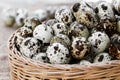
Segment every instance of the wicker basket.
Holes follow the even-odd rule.
[[[120,61],[118,60],[116,60],[104,63],[94,63],[88,66],[89,65],[82,65],[84,66],[78,65],[72,65],[66,64],[62,65],[58,64],[50,64],[39,62],[34,61],[26,58],[20,54],[14,46],[14,43],[13,38],[15,37],[11,37],[9,41],[9,51],[10,49],[9,58],[10,70],[11,76],[11,80],[120,80]],[[14,35],[15,34],[11,35],[14,36]]]

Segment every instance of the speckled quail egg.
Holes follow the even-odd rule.
[[[107,34],[106,34],[102,32],[94,32],[88,39],[88,40],[91,44],[93,52],[98,53],[102,52],[108,48],[110,41],[110,40]]]
[[[47,63],[48,60],[47,57],[46,53],[41,52],[37,54],[32,57],[33,60],[40,61],[46,63]]]
[[[3,20],[5,25],[8,26],[12,27],[14,25],[15,21],[15,16],[16,14],[15,9],[11,8],[7,8],[3,10]]]
[[[37,39],[33,37],[29,37],[25,39],[22,41],[21,47],[21,51],[23,55],[29,58],[31,58],[35,55],[41,51],[42,42]]]
[[[84,58],[86,54],[87,55],[88,55],[90,51],[90,46],[91,48],[90,43],[85,39],[87,38],[82,37],[78,37],[74,39],[71,46],[71,53],[73,57],[73,58],[80,59]]]
[[[34,11],[33,15],[39,18],[40,21],[42,22],[48,19],[48,14],[47,10],[43,9],[38,9]]]
[[[120,14],[120,0],[113,0],[112,4],[113,6],[113,7],[118,14]]]
[[[45,25],[46,23],[46,25],[52,27],[55,23],[59,22],[55,19],[48,19],[50,20],[46,21]]]
[[[71,9],[67,7],[60,7],[60,8],[56,10],[55,15],[55,19],[59,21],[60,22],[62,22],[66,24],[70,24],[73,20],[73,17]]]
[[[48,13],[49,18],[52,18],[53,19],[56,11],[58,8],[58,6],[50,6],[46,7],[46,9]]]
[[[118,21],[117,24],[117,30],[120,34],[120,21]]]
[[[70,30],[69,28],[68,32],[70,39],[73,39],[77,37],[83,37],[88,38],[89,34],[89,32],[86,26],[78,23],[76,20],[75,22],[73,22],[70,26]]]
[[[15,18],[16,24],[18,27],[22,27],[24,25],[24,21],[27,16],[28,16],[28,12],[27,9],[22,8],[18,8],[20,9],[17,9],[16,13],[16,17]]]
[[[114,34],[111,38],[111,43],[109,47],[109,54],[114,58],[120,59],[120,34]]]
[[[54,35],[63,34],[67,34],[67,29],[65,24],[61,22],[60,23],[56,23],[52,26],[53,32],[54,30]]]
[[[47,51],[46,51],[49,62],[53,64],[65,64],[70,62],[71,56],[69,52],[68,48],[67,48],[63,45],[59,43],[54,43],[48,47]]]
[[[87,60],[81,60],[79,64],[82,65],[90,65],[92,63]]]
[[[108,53],[102,52],[104,53],[99,53],[94,59],[94,63],[100,62],[104,62],[111,61],[111,57]]]
[[[22,27],[18,29],[17,28],[15,35],[20,36],[25,38],[28,37],[32,36],[32,32],[34,32],[32,30],[26,27]]]
[[[56,43],[60,43],[65,46],[68,47],[69,47],[71,43],[70,44],[70,40],[67,35],[61,34],[59,34],[55,36],[51,39],[50,44]]]
[[[86,2],[82,0],[82,1],[79,2],[81,3],[75,3],[72,8],[73,13],[75,17],[78,22],[85,25],[89,28],[93,28],[94,26],[95,23],[96,25],[96,19],[95,15],[96,15],[92,7]]]
[[[95,11],[98,16],[100,20],[103,19],[114,19],[115,18],[113,10],[112,5],[106,1],[102,1],[98,3],[95,9]]]
[[[32,30],[26,27],[22,27],[20,28],[15,31],[14,39],[14,43],[15,47],[19,50],[17,51],[20,51],[20,48],[23,40],[28,37],[32,37]]]
[[[109,19],[104,19],[100,21],[99,22],[96,26],[96,30],[99,31],[104,32],[109,36],[110,36],[115,33],[117,27],[117,23],[113,20]]]
[[[38,20],[40,19],[38,18],[34,16],[35,17],[27,17],[25,20],[25,27],[27,27],[33,30],[34,30],[37,25],[41,24],[42,23]]]
[[[52,28],[44,24],[41,24],[39,25],[34,29],[33,34],[34,37],[40,40],[44,43],[50,43],[50,41],[53,36],[53,32]]]

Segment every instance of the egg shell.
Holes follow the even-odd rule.
[[[112,57],[116,59],[120,59],[120,34],[114,34],[111,38],[111,42],[109,48],[109,53]]]
[[[55,23],[59,22],[55,19],[50,19],[45,22],[46,25],[52,27]]]
[[[106,34],[102,32],[96,32],[92,34],[88,39],[88,40],[91,44],[92,48],[90,48],[94,51],[92,52],[99,53],[105,51],[107,48],[108,50],[109,43],[110,45],[110,40],[107,34]]]
[[[25,39],[22,41],[21,47],[21,51],[23,55],[29,58],[31,58],[35,55],[39,53],[41,50],[42,42],[37,39],[33,37],[29,37]]]
[[[115,18],[113,10],[113,6],[109,3],[106,1],[103,1],[99,2],[96,6],[95,11],[98,16],[100,20],[103,19],[114,19]]]
[[[20,51],[21,45],[23,40],[28,37],[32,37],[32,30],[28,28],[24,27],[22,27],[20,28],[15,31],[14,40],[14,44],[18,51]]]
[[[44,43],[50,43],[50,41],[53,36],[53,32],[52,28],[44,24],[41,24],[39,25],[34,29],[33,34],[34,37],[40,40]]]
[[[40,19],[35,16],[31,17],[27,17],[25,20],[25,27],[27,27],[33,30],[34,30],[36,26],[40,25],[42,23],[38,20]]]
[[[67,48],[63,45],[59,43],[54,43],[48,47],[47,52],[46,50],[47,56],[48,58],[50,63],[53,64],[65,64],[70,62],[71,56],[69,52],[68,48]]]
[[[108,53],[102,52],[104,53],[100,53],[95,57],[94,62],[95,63],[102,62],[106,62],[111,61],[111,57]]]
[[[79,64],[82,65],[90,65],[91,63],[89,61],[85,60],[81,60]]]
[[[113,0],[113,4],[112,2],[113,7],[118,14],[120,14],[120,0]]]
[[[70,39],[69,39],[67,35],[61,34],[59,34],[55,36],[51,39],[50,44],[56,43],[60,43],[65,46],[68,47],[71,45]]]
[[[59,21],[60,22],[62,22],[66,24],[70,24],[72,22],[73,18],[72,12],[70,8],[66,7],[60,7],[60,8],[56,10],[55,15],[55,19]]]
[[[16,13],[14,8],[5,8],[2,13],[3,15],[3,21],[6,26],[12,27],[14,25],[15,21],[15,19]]]
[[[82,37],[78,37],[74,39],[71,46],[71,53],[73,57],[73,58],[77,59],[81,59],[85,57],[85,55],[88,55],[90,51],[90,46],[91,48],[90,43],[85,39],[87,38]]]
[[[65,24],[63,23],[56,23],[52,26],[53,32],[54,30],[54,35],[63,34],[67,34],[67,28]]]
[[[16,12],[16,15],[15,20],[16,24],[18,27],[22,27],[24,24],[24,22],[28,15],[28,13],[27,9],[23,8],[18,8]]]
[[[69,28],[68,32],[70,39],[73,39],[77,37],[83,37],[88,38],[89,34],[89,32],[86,26],[78,23],[76,20],[75,22],[73,22],[70,26],[70,30]]]
[[[76,21],[82,24],[83,24],[89,28],[93,28],[94,26],[95,23],[96,25],[96,20],[97,22],[95,15],[96,15],[93,9],[87,2],[82,0],[82,1],[79,2],[81,3],[75,3],[72,8],[72,11],[76,19]]]
[[[38,9],[33,12],[33,16],[34,16],[38,17],[41,22],[42,22],[48,19],[48,13],[46,9]]]
[[[46,53],[41,52],[37,54],[32,57],[33,60],[40,61],[46,63],[47,63],[48,60],[47,57]]]

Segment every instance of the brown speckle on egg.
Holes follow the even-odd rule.
[[[49,57],[49,62],[52,64],[64,64],[69,63],[71,58],[68,48],[67,48],[63,45],[59,43],[52,43],[54,44],[50,44],[52,45],[48,47],[46,52],[47,54],[48,59]]]
[[[75,3],[72,9],[73,9],[74,12],[77,12],[79,8],[80,4],[81,3]]]

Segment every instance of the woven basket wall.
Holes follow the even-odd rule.
[[[62,65],[54,64],[49,64],[35,61],[28,59],[21,55],[19,51],[18,52],[14,45],[14,37],[10,37],[9,42],[9,62],[10,68],[11,80],[120,80],[120,61],[118,60],[116,60],[104,63],[94,63],[88,66],[89,65],[82,65],[84,66],[78,65],[72,65],[66,64]],[[14,36],[14,35],[15,34],[11,35]]]

